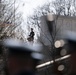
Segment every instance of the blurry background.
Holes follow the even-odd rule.
[[[30,29],[33,28],[34,30],[35,36],[32,44],[39,43],[41,43],[44,47],[45,49],[43,51],[44,54],[48,56],[41,62],[39,63],[41,64],[45,62],[51,61],[54,58],[52,57],[57,58],[61,57],[60,53],[55,55],[54,56],[53,52],[56,53],[63,49],[61,48],[62,49],[57,49],[57,51],[54,45],[57,39],[58,41],[59,39],[59,37],[63,35],[63,33],[65,30],[76,31],[76,1],[74,0],[11,0],[13,1],[9,0],[2,0],[2,1],[0,0],[0,40],[2,40],[8,38],[12,38],[19,39],[25,42],[30,42],[27,39],[31,31]],[[47,16],[48,13],[50,13],[54,14],[55,18],[54,17],[53,28],[52,26],[53,31],[49,33],[47,26],[48,26],[44,18],[41,17],[43,16]],[[46,68],[48,67],[44,68],[44,70],[39,70],[44,74],[48,74],[48,70],[50,73],[51,68],[49,69]],[[66,59],[65,61],[59,62],[59,64],[62,63],[66,62]],[[46,73],[41,71],[45,71],[46,69]]]

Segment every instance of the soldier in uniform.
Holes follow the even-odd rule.
[[[34,38],[35,32],[34,34],[33,28],[31,28],[31,32],[29,36],[34,39]]]
[[[3,43],[3,44],[6,48],[7,52],[7,58],[5,68],[5,75],[35,75],[36,69],[36,67],[38,63],[38,61],[42,59],[43,57],[43,56],[40,52],[39,54],[39,50],[43,49],[40,47],[42,46],[32,46],[25,43],[20,42],[22,41],[7,39],[9,40],[5,40]]]
[[[33,41],[34,40],[34,36],[35,34],[33,30],[33,28],[31,28],[31,31],[28,39],[27,37],[28,42],[29,41]]]

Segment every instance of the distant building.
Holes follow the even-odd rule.
[[[76,31],[76,17],[72,17],[64,16],[59,16],[56,23],[56,26],[58,30],[58,34],[61,34],[62,35],[65,30],[74,31]],[[43,20],[42,19],[41,26],[41,30],[40,37],[42,41],[43,41],[45,45],[49,45],[51,43],[48,41],[51,40],[51,37],[48,30],[46,22]],[[49,39],[50,40],[48,40],[48,39]]]

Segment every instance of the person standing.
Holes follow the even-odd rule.
[[[29,41],[34,41],[34,38],[35,34],[33,30],[33,28],[31,28],[31,32],[30,33],[29,38],[26,39]]]

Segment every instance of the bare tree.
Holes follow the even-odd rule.
[[[43,53],[47,56],[42,62],[43,63],[47,61],[52,60],[55,62],[55,60],[57,57],[56,55],[55,57],[56,51],[54,44],[57,39],[57,36],[59,32],[60,28],[60,27],[57,26],[57,20],[59,16],[60,15],[56,16],[55,21],[52,22],[52,25],[48,22],[46,18],[47,14],[48,13],[52,13],[54,12],[50,11],[50,3],[49,5],[45,5],[41,7],[40,6],[37,10],[36,8],[34,15],[28,18],[28,22],[27,22],[29,27],[32,27],[36,29],[35,33],[38,38],[38,40],[37,41],[41,43],[44,47]],[[47,65],[46,67],[46,71],[42,73],[48,75],[49,75],[50,71],[49,72]],[[52,27],[49,27],[53,30],[49,30],[48,25]],[[40,33],[39,35],[37,34]]]
[[[41,24],[41,16],[46,16],[47,15],[47,13],[52,13],[52,11],[50,11],[50,3],[49,4],[45,4],[42,7],[39,7],[37,9],[35,9],[34,13],[35,12],[34,15],[31,16],[31,17],[28,17],[28,20],[27,23],[29,27],[37,28],[35,33],[38,33],[39,30],[40,35],[41,35],[44,37],[50,42],[51,45],[54,45],[54,42],[55,42],[57,35],[60,28],[61,27],[57,28],[57,20],[59,15],[58,16],[56,16],[55,20],[53,25],[53,32],[51,34],[46,34],[46,32],[44,32],[42,25],[45,27],[45,29],[49,30],[46,28],[48,25],[46,24],[46,19],[45,22],[44,21],[42,22],[43,24]],[[50,35],[50,38],[47,36]],[[39,41],[41,38],[39,38]],[[45,17],[43,19],[46,18]],[[49,31],[47,33],[49,33]],[[39,37],[39,35],[37,35]],[[45,43],[43,43],[45,45]],[[43,42],[43,41],[40,41]],[[47,25],[45,26],[45,25]],[[50,39],[51,38],[51,39]]]
[[[69,16],[75,16],[76,14],[76,6],[75,2],[76,4],[75,0],[56,0],[52,2],[52,5],[55,11],[54,10],[55,14],[58,14],[60,11],[60,15]]]
[[[23,20],[20,12],[18,12],[17,8],[18,10],[18,6],[16,7],[14,3],[15,0],[13,1],[10,0],[10,2],[6,2],[9,0],[0,0],[1,1],[0,4],[0,49],[2,46],[2,51],[1,49],[2,52],[0,54],[0,74],[3,75],[7,75],[5,73],[5,69],[6,65],[7,55],[6,56],[7,52],[6,54],[6,49],[3,49],[5,48],[1,45],[1,41],[4,39],[12,37],[13,38],[19,39],[24,41],[25,39],[24,33],[25,34],[21,26],[21,24]]]
[[[19,12],[18,12],[17,8],[18,10],[18,6],[15,6],[15,5],[14,1],[7,2],[6,0],[2,0],[0,4],[0,17],[1,15],[0,20],[0,39],[3,39],[8,37],[12,37],[13,31],[14,33],[17,27],[18,29],[21,24],[23,20],[22,19],[21,13]]]
[[[61,26],[57,25],[58,23],[57,24],[58,20],[58,19],[60,15],[67,16],[75,16],[76,8],[75,0],[68,0],[70,1],[66,0],[56,0],[52,2],[52,5],[51,4],[51,3],[45,4],[41,7],[37,7],[39,8],[35,9],[35,12],[33,16],[29,17],[28,18],[28,22],[27,22],[29,26],[30,24],[30,27],[38,28],[38,32],[39,31],[41,30],[42,34],[41,32],[42,36],[43,36],[51,43],[50,46],[53,47],[54,47],[54,44],[57,38],[57,36],[60,30]],[[44,32],[40,24],[40,17],[43,16],[47,15],[48,12],[54,13],[56,16],[53,27],[54,32],[53,30],[52,34],[50,34],[51,40],[46,33],[47,32]],[[52,7],[53,9],[50,8]],[[45,26],[45,21],[44,24]],[[41,41],[42,43],[42,38]]]
[[[38,41],[42,43],[44,46],[46,50],[47,51],[44,51],[45,55],[48,51],[48,54],[49,60],[53,60],[55,62],[56,57],[57,59],[56,53],[56,49],[54,45],[56,40],[59,38],[57,37],[61,28],[62,27],[57,24],[59,16],[62,15],[68,16],[72,16],[72,13],[70,12],[71,8],[70,7],[70,2],[68,6],[67,4],[67,12],[65,8],[64,10],[64,6],[63,1],[60,0],[60,3],[56,4],[55,8],[54,6],[55,11],[53,10],[51,10],[50,3],[41,7],[40,6],[37,10],[36,8],[34,15],[30,17],[28,17],[28,19],[27,23],[29,27],[33,27],[36,28],[37,26],[38,30],[39,32],[40,30],[40,35],[42,36],[37,35],[38,37]],[[48,20],[44,17],[48,14],[46,13],[52,13],[56,14],[55,20],[52,24],[53,26],[52,27],[53,29],[54,30],[49,33],[48,22],[45,22]],[[49,41],[49,45],[47,45],[45,44],[47,40],[48,43]],[[43,62],[47,61],[47,58],[43,60]],[[41,16],[43,16],[42,21],[41,18],[40,20]],[[49,75],[48,71],[49,72],[46,68],[48,74]],[[60,57],[59,55],[58,57]]]

